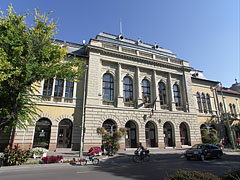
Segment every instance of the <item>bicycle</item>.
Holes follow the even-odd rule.
[[[139,163],[140,161],[147,162],[150,160],[149,150],[144,151],[142,155],[139,154],[139,151],[136,150],[134,153],[133,160],[134,162]]]
[[[99,159],[95,157],[94,157],[90,159],[89,156],[86,156],[85,159],[80,159],[79,161],[81,165],[87,165],[88,161],[91,162],[92,162],[93,165],[98,165],[99,163]]]

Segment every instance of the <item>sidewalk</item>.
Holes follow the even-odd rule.
[[[182,154],[189,148],[169,148],[165,149],[153,148],[147,148],[150,150],[150,154]],[[77,159],[81,158],[79,156],[79,151],[64,151],[60,152],[49,152],[48,151],[47,156],[55,155],[53,156],[62,155],[64,160],[72,160],[73,158]],[[119,155],[133,155],[136,148],[128,148],[125,150],[119,150],[116,155],[112,156],[103,155],[99,156],[95,156],[99,159],[102,160],[107,159],[113,157],[115,157]],[[229,155],[240,155],[240,152],[235,152],[231,149],[229,149],[225,148],[224,150],[223,148],[223,153]],[[87,152],[84,152],[83,154],[84,156],[87,155]]]

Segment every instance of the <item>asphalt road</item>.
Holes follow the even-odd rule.
[[[223,175],[227,171],[233,168],[240,168],[240,155],[225,155],[220,159],[213,159],[209,160],[201,161],[194,160],[188,161],[180,154],[152,154],[150,162],[134,163],[131,155],[119,154],[119,155],[106,160],[102,162],[97,166],[92,165],[82,166],[77,165],[73,166],[69,164],[60,164],[38,165],[28,165],[9,167],[4,167],[0,168],[0,180],[16,180],[14,179],[23,180],[76,180],[127,180],[159,180],[163,179],[176,172],[179,168],[193,170],[198,170],[213,173],[217,175]]]

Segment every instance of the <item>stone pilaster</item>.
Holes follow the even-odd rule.
[[[170,106],[170,110],[172,111],[176,111],[176,105],[174,99],[173,89],[173,85],[171,75],[172,74],[168,73],[168,87],[169,101],[168,101]]]
[[[121,65],[122,64],[118,63],[118,75],[117,79],[118,87],[117,85],[118,89],[117,87],[118,95],[117,99],[118,97],[118,105],[116,106],[121,107],[125,106],[124,105],[123,100],[123,84],[121,76]]]

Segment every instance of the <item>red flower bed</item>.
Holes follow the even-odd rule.
[[[62,158],[63,160],[63,156],[58,156],[60,155],[56,156],[43,157],[42,160],[45,164],[54,163],[58,163]]]

